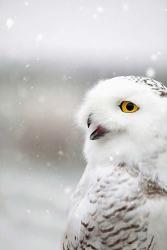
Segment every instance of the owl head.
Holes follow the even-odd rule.
[[[117,77],[107,80],[101,81],[90,90],[86,95],[78,115],[78,119],[79,125],[85,130],[85,144],[84,151],[87,162],[95,165],[100,164],[108,164],[112,161],[117,162],[126,162],[129,164],[139,162],[143,164],[151,159],[155,159],[164,151],[164,147],[166,147],[167,135],[167,130],[166,126],[167,118],[167,90],[165,86],[159,82],[145,77],[125,76],[127,77]]]

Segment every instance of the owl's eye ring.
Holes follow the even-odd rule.
[[[134,103],[130,101],[122,101],[120,105],[119,106],[122,112],[127,113],[133,113],[139,110],[139,107]]]

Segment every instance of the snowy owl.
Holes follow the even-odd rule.
[[[101,81],[93,87],[87,94],[79,112],[78,119],[79,125],[85,130],[85,139],[84,154],[87,162],[87,166],[73,196],[66,230],[62,246],[62,250],[149,250],[153,249],[160,250],[167,250],[167,129],[167,88],[159,82],[146,77],[132,76],[124,76]]]

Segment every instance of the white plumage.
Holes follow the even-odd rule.
[[[64,250],[135,250],[133,249],[145,250],[153,249],[160,250],[167,250],[167,221],[166,217],[167,213],[167,126],[167,90],[164,85],[152,79],[143,77],[128,76],[126,77],[118,77],[100,82],[88,92],[82,105],[78,116],[78,120],[80,125],[85,131],[86,136],[84,150],[85,157],[87,161],[87,166],[73,196],[67,227],[62,247]]]

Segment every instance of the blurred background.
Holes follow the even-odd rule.
[[[70,196],[84,169],[85,164],[82,154],[83,135],[76,126],[74,120],[75,115],[86,90],[99,80],[120,75],[144,75],[152,77],[165,83],[167,78],[167,0],[156,1],[150,0],[90,0],[49,0],[45,1],[39,0],[0,0],[0,250],[58,250],[67,216],[67,212]]]

